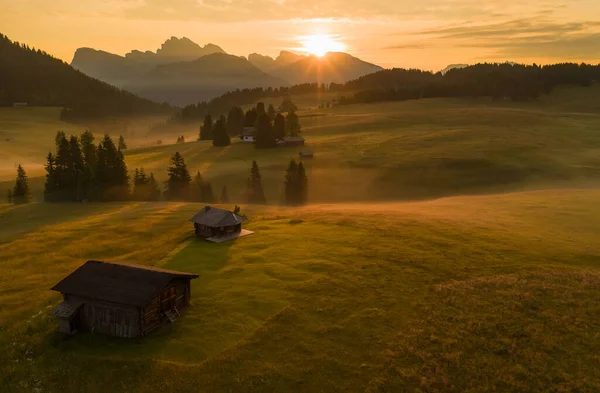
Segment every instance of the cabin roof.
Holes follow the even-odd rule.
[[[192,279],[200,277],[196,274],[169,270],[139,265],[97,261],[92,260],[85,263],[50,289],[63,293],[99,300],[135,306],[143,306],[149,301],[166,285],[174,278],[187,278]]]
[[[220,227],[237,225],[245,221],[246,218],[230,211],[209,206],[206,206],[188,220],[199,225],[205,225],[211,227]]]

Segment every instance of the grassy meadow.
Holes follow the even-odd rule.
[[[191,225],[185,221],[202,205],[183,203],[119,203],[46,206],[42,204],[15,206],[1,205],[0,268],[0,392],[103,392],[107,391],[262,392],[398,391],[433,392],[516,392],[533,391],[590,392],[600,390],[600,244],[597,240],[600,227],[598,190],[553,190],[490,196],[453,197],[428,202],[316,205],[296,209],[242,206],[254,234],[231,243],[209,244],[193,238]],[[201,277],[192,283],[192,304],[175,323],[144,339],[127,340],[82,334],[64,341],[55,332],[55,323],[49,312],[61,299],[49,288],[86,260],[96,258],[144,264],[198,273]]]
[[[43,189],[43,163],[58,128],[78,135],[88,126],[97,135],[131,133],[126,159],[130,172],[140,166],[164,181],[169,158],[176,150],[182,153],[191,172],[201,171],[218,196],[221,187],[227,185],[232,202],[239,202],[252,160],[259,163],[269,206],[240,205],[254,234],[229,243],[209,244],[196,239],[188,219],[204,205],[184,202],[48,204],[0,205],[0,392],[311,392],[600,392],[600,171],[600,84],[589,88],[567,88],[533,103],[494,102],[480,99],[438,99],[314,109],[324,97],[298,96],[306,147],[260,150],[239,141],[226,148],[213,148],[209,141],[173,144],[180,133],[193,141],[198,124],[148,135],[148,125],[158,119],[143,119],[94,125],[69,125],[58,121],[58,109],[0,108],[0,190],[10,187],[17,162],[25,165],[37,201]],[[88,259],[129,262],[197,273],[201,277],[192,282],[192,304],[176,322],[143,339],[127,340],[83,334],[63,340],[50,313],[62,297],[48,289]],[[285,166],[301,150],[313,150],[316,158],[305,161],[309,180],[309,205],[298,209],[280,206]]]

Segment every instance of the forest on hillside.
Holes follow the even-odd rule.
[[[248,104],[267,97],[283,97],[295,94],[334,92],[339,93],[339,98],[330,104],[371,103],[381,101],[395,101],[425,98],[450,97],[488,97],[498,100],[526,101],[537,99],[542,95],[551,93],[557,85],[566,85],[589,86],[596,81],[600,81],[600,65],[566,63],[542,66],[505,63],[486,63],[451,70],[444,74],[414,69],[405,69],[399,68],[384,70],[341,84],[332,83],[328,85],[314,83],[298,85],[290,87],[245,89],[232,91],[214,99],[185,107],[171,118],[171,122],[198,121],[208,114],[218,115],[226,113],[233,106]]]
[[[47,106],[62,107],[61,120],[71,121],[112,116],[165,113],[169,113],[173,110],[168,104],[159,104],[114,87],[85,75],[62,61],[53,57],[47,53],[13,41],[0,33],[0,106],[11,106],[15,103],[26,103],[32,106]]]

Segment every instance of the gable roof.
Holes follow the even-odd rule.
[[[188,278],[192,279],[200,277],[196,274],[162,269],[139,265],[96,261],[92,260],[87,262],[50,289],[63,293],[105,301],[134,306],[143,306],[148,302],[166,285],[174,278]]]
[[[246,218],[227,210],[206,206],[192,217],[188,221],[201,225],[205,225],[211,227],[233,226],[244,222]]]

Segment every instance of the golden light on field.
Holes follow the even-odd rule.
[[[347,48],[343,43],[339,41],[339,38],[333,35],[329,34],[315,34],[301,37],[299,41],[303,46],[301,49],[310,54],[312,54],[320,57],[324,55],[329,52],[342,52]]]

